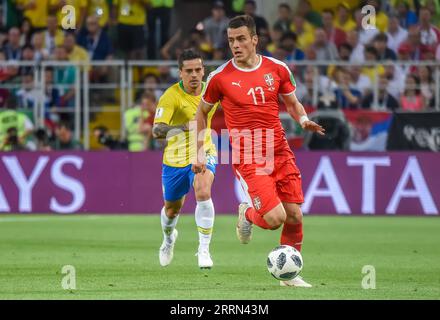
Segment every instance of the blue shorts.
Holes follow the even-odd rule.
[[[163,164],[162,167],[162,183],[163,195],[165,200],[170,202],[178,200],[188,193],[190,189],[193,184],[195,174],[191,170],[192,164],[185,167],[173,167]],[[215,176],[217,162],[214,156],[207,156],[207,169],[211,171]]]

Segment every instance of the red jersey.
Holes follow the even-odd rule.
[[[292,73],[285,63],[273,58],[259,55],[260,60],[257,66],[252,69],[243,69],[238,67],[232,58],[209,75],[202,98],[205,103],[212,105],[220,101],[225,114],[225,121],[231,137],[232,130],[242,132],[250,130],[254,152],[253,160],[255,155],[255,150],[261,148],[263,157],[271,142],[269,138],[273,132],[273,138],[274,154],[277,158],[284,157],[294,157],[287,142],[279,116],[279,95],[289,95],[295,92],[296,84]],[[240,147],[240,157],[242,158],[245,151],[243,141]],[[268,129],[272,132],[267,134]]]

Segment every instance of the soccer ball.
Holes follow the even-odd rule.
[[[301,255],[299,251],[293,247],[286,245],[280,245],[272,250],[269,254],[267,260],[267,266],[268,270],[274,278],[284,281],[290,280],[294,278],[299,275],[303,267],[303,260]]]

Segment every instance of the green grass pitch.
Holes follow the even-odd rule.
[[[215,265],[211,271],[202,271],[198,269],[195,255],[198,239],[193,215],[181,215],[178,226],[179,238],[176,245],[173,264],[166,268],[159,267],[158,250],[162,240],[159,215],[128,216],[102,216],[0,215],[0,299],[232,299],[440,299],[440,219],[429,217],[337,217],[305,216],[303,256],[304,260],[303,277],[314,285],[312,289],[280,287],[278,282],[266,270],[266,258],[269,251],[278,244],[280,231],[267,231],[254,228],[253,240],[247,245],[240,245],[235,234],[236,215],[217,215],[211,249]],[[61,270],[64,265],[73,265],[76,271],[76,290],[63,290],[61,285],[64,275]],[[376,272],[376,289],[362,290],[363,265],[373,265]]]

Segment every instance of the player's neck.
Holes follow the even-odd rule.
[[[184,92],[191,95],[197,96],[201,94],[203,86],[203,84],[201,84],[196,88],[186,87],[183,83],[183,81],[180,81],[180,85]]]
[[[261,56],[257,54],[252,55],[247,61],[243,62],[238,62],[235,58],[234,60],[235,64],[240,68],[247,69],[252,69],[256,67],[259,63],[261,58]]]
[[[202,86],[201,85],[195,89],[189,88],[185,88],[185,92],[191,95],[196,96],[200,95],[202,90]]]

